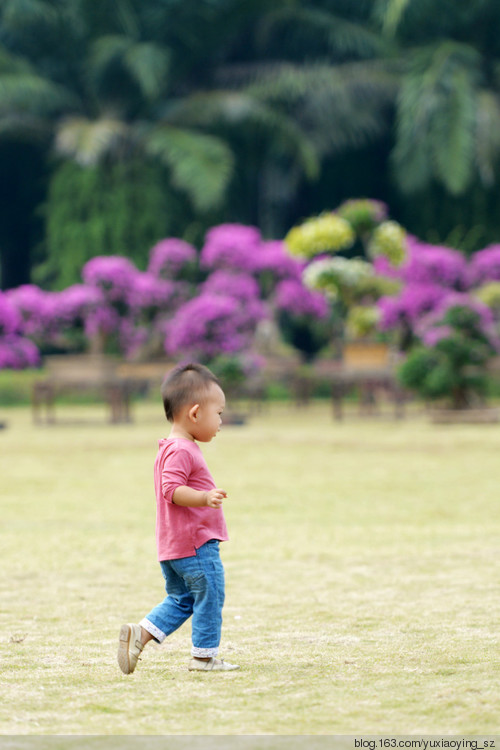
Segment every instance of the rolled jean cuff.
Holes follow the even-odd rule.
[[[148,620],[145,618],[138,624],[142,627],[151,635],[152,635],[154,639],[161,643],[165,640],[166,636],[163,632]]]
[[[197,658],[201,658],[216,657],[218,654],[218,647],[210,648],[203,648],[192,646],[191,653],[192,657]]]

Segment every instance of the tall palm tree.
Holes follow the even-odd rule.
[[[411,193],[423,190],[434,181],[440,183],[452,195],[464,194],[475,181],[487,188],[495,184],[500,148],[500,44],[497,31],[500,26],[500,6],[496,0],[477,0],[471,3],[464,0],[446,0],[438,5],[427,0],[379,0],[377,9],[384,31],[398,43],[404,74],[397,104],[396,141],[393,156],[397,178],[402,190]]]
[[[293,199],[302,184],[318,175],[325,157],[377,141],[390,127],[389,111],[397,90],[398,70],[391,53],[391,41],[381,39],[370,13],[371,2],[361,0],[354,4],[339,0],[276,0],[271,5],[263,0],[197,0],[196,4],[175,0],[47,0],[0,0],[0,93],[5,92],[5,110],[0,109],[0,132],[48,139],[53,135],[56,153],[80,166],[85,203],[73,228],[68,216],[56,210],[71,186],[79,184],[78,173],[66,164],[55,168],[55,183],[49,197],[49,247],[58,265],[67,245],[81,241],[86,224],[82,224],[100,184],[107,195],[112,188],[106,176],[119,164],[146,162],[164,171],[168,201],[181,200],[190,204],[191,216],[203,224],[207,217],[232,218],[258,223],[269,237],[286,231]],[[101,219],[93,228],[87,252],[95,252],[97,244],[109,245],[109,233]],[[133,183],[141,179],[135,166],[128,178],[118,169],[116,179]],[[63,224],[70,229],[57,235],[54,228]],[[160,175],[142,179],[160,185]],[[73,270],[84,259],[75,253]],[[1,66],[2,55],[8,61],[7,70]],[[151,204],[159,203],[156,192]]]
[[[221,207],[235,170],[236,157],[229,142],[228,131],[265,132],[268,142],[277,144],[296,169],[311,175],[318,169],[318,159],[306,135],[294,122],[263,101],[257,105],[250,93],[221,90],[213,81],[211,57],[224,55],[224,43],[261,4],[257,1],[246,6],[234,0],[199,0],[195,6],[174,0],[105,0],[97,5],[89,0],[22,0],[0,0],[0,136],[48,139],[53,136],[56,153],[87,169],[108,170],[116,163],[145,162],[162,165],[172,191],[185,196],[195,216]],[[49,250],[58,264],[68,239],[76,235],[65,215],[67,229],[57,241],[51,231],[58,221],[49,222]],[[64,164],[56,169],[54,193],[58,202],[65,196],[59,185],[68,186],[68,169]],[[78,183],[78,173],[72,170],[70,183]],[[59,213],[49,204],[49,211],[56,220]],[[73,267],[82,262],[82,256],[75,255]],[[102,184],[97,173],[94,186]],[[89,187],[81,186],[86,196]],[[100,234],[106,243],[106,232]]]
[[[255,176],[257,221],[269,235],[281,235],[306,210],[294,198],[304,186],[304,178],[319,176],[327,158],[376,143],[390,128],[390,111],[397,92],[398,70],[390,58],[391,42],[383,39],[370,15],[370,3],[363,0],[354,4],[339,0],[289,0],[273,4],[260,14],[246,36],[244,53],[233,54],[217,72],[218,79],[224,87],[243,88],[260,106],[265,105],[294,123],[294,127],[307,135],[313,160],[309,160],[309,169],[305,173],[292,164],[276,142],[267,149],[265,162]],[[321,208],[331,206],[330,198],[325,194]]]

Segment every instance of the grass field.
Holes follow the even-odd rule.
[[[103,407],[61,407],[59,425],[33,428],[28,409],[4,409],[0,416],[9,426],[0,432],[1,527],[0,610],[0,734],[130,735],[469,734],[500,734],[499,584],[500,570],[499,426],[437,427],[416,415],[402,422],[349,420],[334,423],[328,405],[316,404],[303,411],[276,405],[241,427],[228,426],[203,450],[217,482],[229,492],[225,508],[232,541],[221,547],[228,581],[221,655],[242,665],[240,673],[196,676],[186,670],[191,629],[186,625],[160,647],[148,646],[134,675],[122,676],[116,664],[117,633],[122,622],[138,620],[163,597],[161,574],[155,558],[152,469],[157,439],[169,430],[157,405],[137,406],[134,425],[105,425]]]

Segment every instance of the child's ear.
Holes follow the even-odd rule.
[[[191,421],[196,422],[197,420],[198,413],[199,409],[199,404],[194,404],[191,408],[188,413],[188,416]]]

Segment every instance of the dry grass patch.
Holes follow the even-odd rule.
[[[226,427],[204,451],[217,482],[229,492],[225,507],[232,541],[223,547],[228,586],[223,637],[223,654],[242,665],[241,672],[224,675],[193,675],[185,670],[191,631],[186,625],[161,647],[148,647],[134,676],[122,676],[115,661],[117,635],[121,622],[138,620],[162,597],[162,578],[155,559],[152,469],[157,440],[168,429],[157,406],[139,406],[134,425],[104,425],[102,407],[66,407],[59,409],[66,421],[52,427],[32,427],[28,410],[14,408],[5,413],[10,426],[0,434],[0,470],[2,489],[0,596],[1,693],[0,730],[3,734],[264,734],[499,733],[500,700],[498,634],[500,599],[498,595],[500,510],[498,491],[499,427],[437,427],[415,417],[403,422],[332,421],[329,408],[320,404],[301,411],[275,406],[243,427]]]

